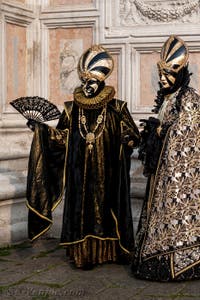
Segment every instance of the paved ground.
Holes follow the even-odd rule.
[[[196,281],[177,283],[161,283],[138,280],[133,277],[130,272],[130,267],[116,264],[108,264],[96,267],[95,269],[88,271],[79,270],[74,268],[66,261],[65,250],[59,247],[59,241],[55,239],[42,239],[33,244],[27,242],[11,248],[0,249],[0,300],[13,300],[17,299],[24,300],[39,300],[46,299],[51,300],[74,299],[87,300],[85,299],[98,300],[126,299],[135,300],[200,300],[200,282]]]

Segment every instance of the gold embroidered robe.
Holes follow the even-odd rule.
[[[134,142],[134,146],[138,145],[139,137],[138,130],[128,110],[125,102],[113,98],[113,89],[106,87],[98,98],[101,102],[85,99],[87,103],[79,102],[83,97],[82,89],[77,89],[75,96],[75,102],[66,102],[64,111],[56,129],[40,123],[36,128],[30,155],[27,194],[29,213],[29,236],[33,240],[47,230],[52,222],[52,211],[63,198],[65,202],[63,216],[63,225],[60,244],[69,249],[69,254],[78,268],[88,264],[93,264],[117,260],[118,250],[124,253],[130,253],[133,249],[134,243],[130,202],[129,179],[130,157],[132,149],[121,142],[122,136],[127,133]],[[105,125],[100,135],[96,138],[91,151],[89,149],[85,139],[80,135],[80,107],[83,103],[84,112],[91,130],[96,127],[96,120],[102,109],[101,101],[107,107]],[[111,98],[103,101],[107,96]]]
[[[169,99],[164,102],[160,112],[161,124],[170,123],[171,125],[165,138],[155,176],[152,175],[147,189],[149,193],[148,200],[144,203],[144,207],[141,216],[137,237],[137,253],[133,269],[136,276],[147,279],[164,281],[196,278],[200,278],[200,122],[200,98],[193,88],[187,88],[181,99],[181,103],[180,112],[177,111],[175,105],[175,98]]]

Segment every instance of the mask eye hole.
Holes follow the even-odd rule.
[[[173,67],[175,70],[180,66],[178,64],[174,64]]]
[[[162,73],[162,74],[167,75],[171,75],[171,71],[168,69],[164,69]]]
[[[96,83],[98,82],[94,79],[92,79],[88,81],[88,84],[91,85],[95,83]]]
[[[86,83],[86,79],[84,78],[80,78],[82,86],[83,85]]]

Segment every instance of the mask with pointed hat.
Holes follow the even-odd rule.
[[[82,83],[82,89],[86,97],[92,97],[96,95],[104,86],[104,81],[111,73],[113,69],[113,65],[114,65],[112,57],[106,49],[100,45],[93,45],[87,50],[86,50],[80,58],[78,65],[78,71],[79,77]]]
[[[161,51],[161,60],[157,63],[160,79],[161,84],[165,90],[173,87],[176,83],[177,79],[181,73],[181,70],[188,65],[188,53],[189,55],[188,49],[184,41],[180,38],[176,36],[172,35],[171,35],[164,44]]]

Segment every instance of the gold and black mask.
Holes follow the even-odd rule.
[[[113,69],[113,65],[114,65],[112,57],[106,49],[100,45],[94,45],[86,51],[84,52],[79,61],[78,66],[78,71],[79,77],[82,83],[82,89],[86,97],[90,97],[94,95],[107,77],[110,75]]]
[[[174,85],[179,73],[182,69],[183,67],[187,66],[188,62],[188,53],[189,55],[188,49],[184,41],[178,37],[173,35],[171,35],[164,44],[161,51],[161,60],[157,63],[160,79],[161,85],[165,88],[169,88],[173,86]]]

